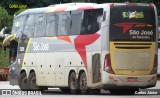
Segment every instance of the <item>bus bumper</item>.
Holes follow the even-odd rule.
[[[157,74],[149,75],[134,76],[124,75],[118,75],[110,74],[106,74],[106,75],[102,80],[104,87],[104,89],[111,89],[116,88],[114,89],[121,88],[119,89],[126,88],[130,88],[128,89],[133,88],[145,88],[154,87],[156,84],[157,78]]]

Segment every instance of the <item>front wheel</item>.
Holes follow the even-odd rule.
[[[69,85],[70,91],[72,94],[76,94],[78,91],[78,83],[76,77],[76,73],[74,72],[72,72],[69,77]]]
[[[26,73],[24,72],[22,73],[21,73],[18,80],[18,84],[20,88],[20,89],[24,91],[29,89],[27,78]]]

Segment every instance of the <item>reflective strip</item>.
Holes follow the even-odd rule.
[[[32,38],[30,38],[28,42],[27,47],[25,52],[23,61],[22,65],[22,69],[24,69],[24,63],[26,60],[26,56],[28,52],[28,51]]]

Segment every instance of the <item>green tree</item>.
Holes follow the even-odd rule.
[[[8,27],[9,25],[10,17],[7,11],[1,7],[0,8],[0,30],[5,27]]]

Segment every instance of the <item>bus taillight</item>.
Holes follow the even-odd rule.
[[[150,74],[156,74],[157,72],[157,54],[155,54],[154,63],[153,69],[152,70]]]
[[[110,54],[108,54],[105,56],[104,67],[104,71],[109,72],[107,73],[115,74],[113,70],[111,65]]]
[[[114,6],[114,3],[112,3],[108,5],[111,7]]]
[[[153,8],[154,8],[154,4],[150,4],[150,7]]]

